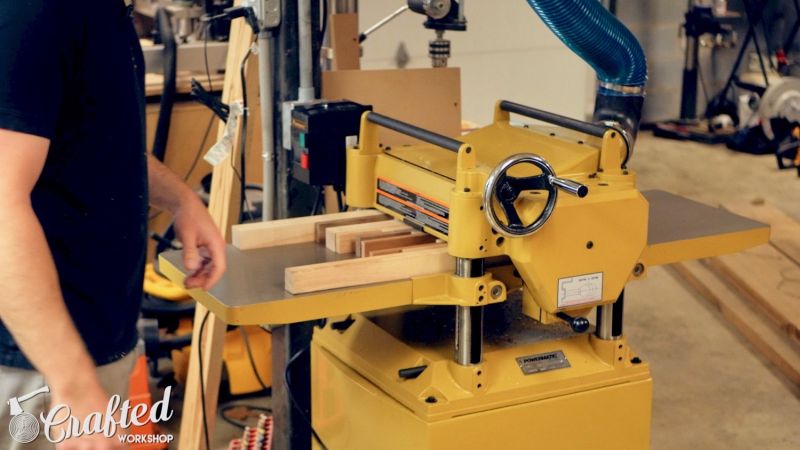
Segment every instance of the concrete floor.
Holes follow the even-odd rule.
[[[716,205],[725,202],[763,201],[772,204],[800,221],[800,181],[795,170],[778,170],[774,155],[750,155],[729,150],[723,145],[711,146],[689,142],[681,142],[657,138],[648,133],[642,133],[629,166],[638,174],[637,182],[640,189],[663,189],[707,204]]]
[[[648,279],[630,284],[626,297],[626,332],[633,346],[651,365],[654,381],[652,450],[715,449],[800,449],[800,391],[783,377],[703,300],[687,289],[666,268],[651,268]],[[774,157],[739,154],[724,148],[658,139],[643,132],[630,167],[638,172],[640,189],[662,189],[713,205],[730,201],[754,201],[772,203],[800,220],[800,180],[793,171],[777,171]],[[213,447],[221,450],[238,431],[219,420]]]
[[[631,284],[626,294],[626,332],[632,344],[651,364],[654,382],[652,450],[688,449],[800,449],[800,391],[783,377],[712,308],[701,298],[683,286],[667,268],[650,269],[648,279]],[[638,144],[631,166],[638,174],[638,183],[641,189],[663,189],[710,204],[732,201],[763,201],[774,205],[800,220],[800,180],[794,171],[777,171],[774,157],[745,155],[729,151],[723,146],[710,146],[659,139],[645,133]]]

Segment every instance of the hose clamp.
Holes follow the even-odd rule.
[[[609,90],[626,95],[643,95],[645,91],[645,86],[636,86],[616,84],[617,83],[603,82],[601,81],[599,84],[601,88]]]

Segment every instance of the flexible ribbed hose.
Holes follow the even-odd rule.
[[[555,35],[580,57],[594,68],[600,81],[623,86],[645,86],[647,78],[647,63],[643,49],[632,33],[597,0],[526,0]]]

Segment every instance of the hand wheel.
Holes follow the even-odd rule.
[[[514,155],[504,160],[493,170],[489,176],[484,189],[483,200],[484,211],[491,226],[501,234],[507,237],[518,237],[527,236],[535,232],[545,224],[553,212],[557,199],[558,189],[581,198],[585,197],[588,193],[588,187],[574,181],[556,177],[555,171],[549,163],[542,158],[533,154],[524,153]],[[524,225],[514,204],[523,191],[547,190],[549,194],[546,205],[538,218],[528,225]],[[542,174],[534,176],[517,178],[507,175],[508,170],[519,164],[532,164],[541,170]],[[494,208],[493,199],[497,200],[506,217],[506,224],[500,220]]]

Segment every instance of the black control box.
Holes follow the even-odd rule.
[[[346,151],[348,138],[356,142],[360,131],[361,116],[367,111],[372,111],[372,107],[345,100],[294,106],[292,113],[291,127],[293,162],[292,167],[294,179],[309,185],[316,186],[332,185],[338,190],[344,190],[346,172]]]

